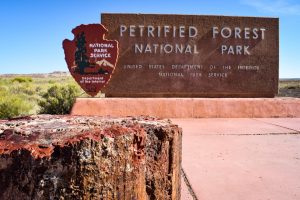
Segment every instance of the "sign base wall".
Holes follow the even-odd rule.
[[[282,98],[276,97],[278,98],[77,98],[71,113],[73,115],[86,115],[109,116],[129,116],[146,115],[155,116],[163,118],[260,118],[283,117],[300,117],[300,99],[296,98]]]

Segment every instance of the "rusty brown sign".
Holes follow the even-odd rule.
[[[216,16],[137,14],[108,14],[101,14],[101,23],[110,29],[107,38],[119,41],[119,58],[115,72],[107,86],[102,91],[109,97],[273,97],[277,94],[278,86],[279,50],[278,18]]]
[[[105,35],[108,31],[103,25],[99,24],[89,24],[87,25],[82,25],[78,26],[71,31],[74,35],[74,39],[71,41],[66,38],[63,42],[63,47],[65,55],[65,59],[69,70],[71,74],[76,81],[82,88],[85,92],[94,97],[109,81],[115,69],[118,57],[118,42],[115,40],[109,40],[105,39]]]

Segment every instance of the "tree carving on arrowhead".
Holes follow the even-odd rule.
[[[76,81],[82,88],[85,92],[94,97],[109,81],[115,69],[118,57],[118,42],[115,40],[106,40],[104,37],[108,31],[103,25],[99,24],[90,24],[88,25],[82,25],[78,26],[72,30],[75,38],[72,41],[67,39],[63,40],[63,47],[65,55],[65,59],[69,70],[71,74]]]
[[[88,58],[86,54],[86,46],[85,48],[86,43],[85,36],[84,32],[82,32],[76,36],[76,45],[75,60],[76,66],[75,71],[81,73],[79,74],[84,74],[84,70],[85,68],[90,66],[90,64],[88,60]]]

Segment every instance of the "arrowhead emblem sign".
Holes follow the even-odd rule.
[[[115,69],[118,57],[118,41],[114,40],[105,40],[105,34],[109,32],[103,25],[99,24],[90,24],[86,25],[82,25],[78,26],[72,30],[74,37],[73,41],[66,39],[63,42],[63,47],[65,55],[65,59],[69,70],[71,74],[76,81],[86,93],[92,96],[96,96],[99,91],[108,83]]]

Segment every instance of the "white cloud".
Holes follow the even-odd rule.
[[[276,14],[281,14],[296,15],[300,15],[300,4],[294,3],[290,1],[286,0],[242,0],[242,2],[243,4],[251,6],[261,11],[268,12]]]

